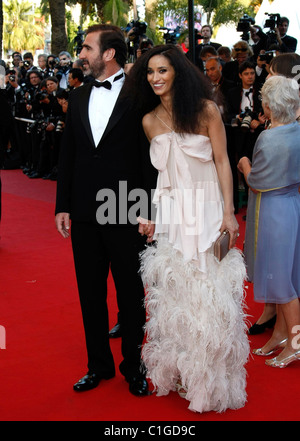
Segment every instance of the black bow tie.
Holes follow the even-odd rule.
[[[92,84],[94,84],[92,85],[98,88],[103,87],[109,90],[111,89],[111,83],[108,81],[101,82],[96,80],[94,80]]]
[[[110,82],[107,80],[103,82],[102,82],[95,80],[94,80],[92,84],[96,87],[104,87],[109,90],[110,90],[112,86]],[[114,78],[113,82],[117,81],[123,77],[123,73]]]

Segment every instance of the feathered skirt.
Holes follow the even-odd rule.
[[[245,367],[249,354],[249,344],[246,332],[246,316],[244,310],[244,282],[246,273],[242,255],[237,249],[230,250],[220,264],[211,253],[207,253],[207,263],[208,271],[205,277],[190,263],[184,262],[181,253],[173,248],[166,238],[162,238],[153,245],[146,248],[141,254],[141,273],[146,292],[147,321],[145,326],[146,340],[142,350],[142,355],[148,378],[150,378],[158,396],[166,395],[171,391],[175,391],[178,380],[186,391],[185,398],[190,402],[189,409],[193,411],[202,412],[213,410],[219,412],[244,407],[246,400],[246,372]]]

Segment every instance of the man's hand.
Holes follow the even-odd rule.
[[[68,213],[63,213],[65,212],[61,213],[58,213],[55,218],[56,227],[58,231],[64,238],[68,238],[70,234],[70,214]]]

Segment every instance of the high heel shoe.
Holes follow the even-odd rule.
[[[267,321],[261,324],[258,324],[256,323],[249,328],[248,333],[250,335],[257,335],[262,333],[265,332],[266,328],[273,328],[276,322],[276,315]]]
[[[256,355],[263,356],[268,356],[280,350],[281,349],[283,349],[285,345],[283,345],[287,340],[287,338],[286,338],[280,342],[272,349],[268,352],[266,353],[262,351],[262,348],[257,349],[253,349],[252,353]]]
[[[277,360],[277,357],[273,358],[274,359],[267,360],[266,359],[265,364],[272,367],[280,368],[284,368],[288,366],[291,363],[298,360],[299,362],[300,360],[300,351],[297,351],[297,352],[286,357],[281,360]]]

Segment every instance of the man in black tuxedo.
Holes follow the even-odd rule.
[[[95,80],[73,91],[70,95],[59,164],[56,210],[56,226],[64,238],[69,236],[71,219],[71,235],[77,281],[84,323],[88,358],[88,373],[74,385],[74,391],[84,391],[97,387],[101,379],[109,379],[115,375],[115,366],[109,343],[109,331],[107,297],[107,277],[111,269],[116,288],[118,305],[122,320],[122,361],[119,368],[129,385],[130,392],[138,396],[148,394],[148,385],[141,367],[141,347],[144,335],[143,328],[145,322],[144,291],[139,274],[139,253],[144,247],[144,239],[138,232],[136,218],[139,214],[146,219],[150,219],[147,202],[151,199],[151,188],[155,188],[156,174],[150,162],[148,143],[141,127],[141,118],[133,111],[130,97],[125,93],[123,68],[126,60],[127,48],[123,34],[119,28],[109,25],[95,25],[88,29],[80,56],[85,73],[93,76]],[[134,194],[141,194],[141,188],[149,199],[141,205],[141,209],[134,217]]]

